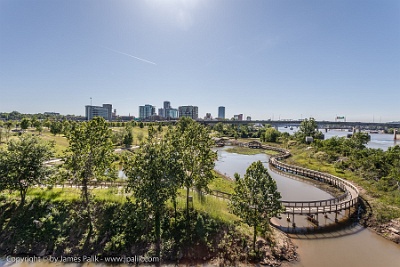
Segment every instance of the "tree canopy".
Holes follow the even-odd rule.
[[[0,189],[18,190],[21,198],[21,206],[25,203],[25,199],[27,191],[30,187],[40,184],[46,180],[50,174],[50,169],[43,164],[53,156],[53,151],[54,143],[43,142],[40,138],[26,135],[22,135],[17,140],[11,140],[8,144],[7,149],[0,151]]]
[[[247,169],[243,178],[236,174],[236,183],[234,191],[231,198],[231,209],[234,214],[241,218],[244,222],[250,226],[253,226],[253,250],[256,250],[255,246],[257,233],[257,227],[261,224],[269,224],[269,219],[279,214],[282,208],[279,200],[281,196],[277,189],[276,183],[269,174],[267,168],[264,167],[261,161],[257,161],[252,163]]]

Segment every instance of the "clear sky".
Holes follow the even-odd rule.
[[[226,106],[226,117],[241,113],[254,119],[298,119],[312,116],[319,120],[334,120],[335,116],[346,116],[348,121],[400,121],[400,0],[259,0],[167,0],[111,0],[107,1],[97,0],[0,0],[0,112],[41,113],[51,111],[67,114],[84,115],[84,106],[90,104],[90,96],[95,106],[110,102],[120,115],[138,115],[138,105],[151,104],[159,108],[166,99],[176,108],[181,105],[195,105],[199,107],[199,116],[203,118],[208,111],[216,118],[218,106]]]

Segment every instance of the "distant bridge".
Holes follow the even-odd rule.
[[[400,129],[400,123],[392,123],[358,122],[351,122],[329,121],[316,121],[319,128],[334,129],[351,129],[355,128],[360,129],[383,130],[393,128]],[[278,127],[291,126],[297,127],[301,125],[302,120],[283,121],[284,120],[240,120],[242,121],[236,120],[200,120],[197,122],[207,125],[214,125],[220,122],[226,124],[240,125],[259,124],[266,125],[264,124],[269,124],[274,127]]]

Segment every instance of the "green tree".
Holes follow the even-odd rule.
[[[309,136],[314,138],[315,139],[320,139],[324,138],[322,132],[318,131],[318,126],[314,118],[310,118],[308,119],[304,119],[301,123],[299,129],[295,134],[296,139],[301,142],[305,144],[305,138]]]
[[[224,127],[222,122],[218,122],[213,128],[213,129],[221,134],[225,133],[224,132]]]
[[[133,143],[133,138],[132,127],[129,123],[125,128],[124,138],[123,139],[123,143],[126,147],[130,147]]]
[[[90,201],[89,182],[97,178],[101,179],[110,168],[114,158],[111,137],[111,129],[109,129],[104,118],[97,117],[89,121],[81,123],[74,126],[67,135],[69,142],[69,146],[64,156],[65,168],[71,172],[75,180],[81,187],[83,203],[85,207],[88,220],[90,224],[90,231],[89,237],[92,232],[92,222],[90,206]]]
[[[50,124],[50,132],[54,135],[61,134],[63,130],[63,126],[62,122],[58,121],[52,121]]]
[[[35,120],[32,125],[34,128],[35,126],[36,131],[38,131],[39,135],[41,135],[43,131],[43,123],[41,121],[37,120]]]
[[[54,143],[46,143],[39,138],[26,135],[22,135],[16,140],[12,140],[9,142],[6,150],[0,150],[0,179],[2,182],[2,189],[18,190],[21,198],[20,206],[24,206],[27,190],[32,186],[40,184],[46,180],[50,174],[50,169],[43,164],[53,156],[53,151]]]
[[[239,175],[235,175],[236,179],[234,193],[232,194],[230,207],[233,213],[238,216],[247,224],[253,227],[253,250],[256,251],[255,245],[257,233],[257,228],[262,223],[269,224],[269,219],[279,214],[282,210],[281,204],[279,200],[281,196],[277,189],[276,183],[269,174],[267,168],[264,167],[260,160],[253,163],[247,168],[246,173],[242,179]]]
[[[115,145],[119,146],[123,144],[124,140],[124,132],[122,131],[116,130],[118,131],[113,131],[112,134],[111,139],[112,137],[112,143]]]
[[[7,121],[5,122],[6,136],[6,142],[8,142],[10,136],[11,128],[15,125],[13,121]]]
[[[62,133],[65,135],[67,135],[70,130],[71,130],[72,126],[71,122],[67,120],[64,120],[62,123]]]
[[[21,122],[20,126],[23,131],[24,129],[24,131],[28,129],[31,123],[30,119],[25,117],[21,120]]]
[[[156,256],[160,257],[161,239],[161,222],[166,210],[166,201],[175,195],[180,184],[180,180],[182,169],[176,156],[176,148],[171,144],[172,139],[166,138],[159,140],[153,127],[150,127],[148,137],[143,145],[136,151],[134,156],[126,160],[124,171],[128,178],[128,189],[132,190],[136,201],[139,203],[146,203],[148,209],[154,217],[154,223],[156,246]]]
[[[0,145],[2,143],[3,135],[3,130],[4,122],[0,120]]]
[[[263,141],[266,142],[277,142],[278,139],[280,135],[280,132],[274,128],[272,127],[270,127],[265,130]]]
[[[141,132],[140,131],[137,135],[137,138],[139,142],[139,144],[141,144],[143,140],[144,136],[145,135]]]
[[[50,118],[46,118],[43,123],[44,126],[47,127],[48,131],[49,130],[52,123],[49,119]]]
[[[214,143],[211,139],[209,129],[191,119],[192,118],[182,117],[178,122],[175,128],[174,139],[179,140],[178,144],[179,148],[179,158],[181,159],[184,176],[183,181],[183,186],[186,187],[186,211],[187,221],[189,224],[189,192],[190,188],[195,187],[200,192],[203,190],[208,190],[207,184],[214,178],[214,176],[212,171],[214,167],[214,161],[216,158],[216,153],[210,150]]]

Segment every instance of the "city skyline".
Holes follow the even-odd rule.
[[[138,117],[138,107],[146,103],[159,103],[158,109],[166,99],[176,106],[197,105],[200,119],[210,112],[215,119],[220,105],[226,107],[226,119],[238,114],[254,119],[297,119],[313,117],[319,120],[334,120],[336,116],[346,116],[347,121],[399,121],[398,103],[400,94],[400,2],[392,0],[382,2],[370,1],[205,1],[189,0],[153,1],[13,1],[5,0],[0,2],[0,112],[42,113],[52,111],[64,114],[85,115],[84,106],[92,104],[111,103],[120,115],[131,115]]]

